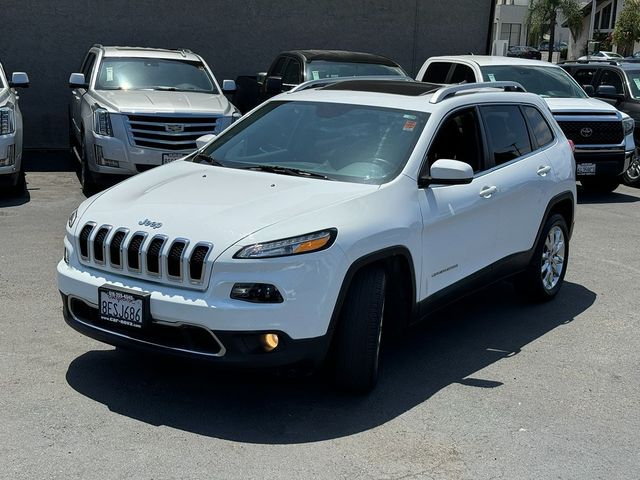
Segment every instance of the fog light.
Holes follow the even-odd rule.
[[[95,152],[96,162],[98,165],[119,168],[119,161],[104,158],[103,150],[101,146],[95,144]]]
[[[15,150],[15,146],[12,144],[7,147],[7,157],[3,159],[0,159],[0,166],[10,166],[14,164],[15,162],[15,156],[14,154]]]
[[[237,283],[232,288],[230,296],[233,299],[256,303],[283,303],[283,297],[275,286],[270,284],[250,283]]]
[[[270,352],[276,349],[279,343],[279,338],[277,334],[273,333],[268,333],[260,336],[261,342],[265,351]]]

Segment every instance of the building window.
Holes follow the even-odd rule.
[[[599,30],[600,20],[600,16],[601,12],[597,12],[595,15],[594,24],[594,30]]]
[[[520,45],[521,29],[521,24],[511,23],[505,23],[501,25],[501,30],[500,39],[508,41],[510,46],[515,45]]]
[[[603,8],[601,18],[600,29],[605,30],[606,30],[610,29],[611,25],[612,4],[610,3],[605,7]]]

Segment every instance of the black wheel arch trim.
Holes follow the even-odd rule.
[[[356,260],[351,264],[344,277],[342,283],[333,311],[327,333],[330,337],[335,330],[343,305],[353,280],[358,272],[371,265],[399,256],[404,258],[407,262],[409,267],[411,279],[411,296],[412,302],[411,311],[413,316],[417,305],[416,298],[416,291],[417,285],[413,258],[409,250],[406,246],[396,245],[372,252],[361,257]]]

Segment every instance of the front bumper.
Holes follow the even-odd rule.
[[[21,168],[21,152],[17,151],[16,138],[16,133],[5,135],[0,135],[0,180],[3,183],[15,184]],[[7,165],[4,163],[10,163]]]
[[[578,179],[588,177],[598,176],[599,177],[611,177],[621,175],[627,170],[634,155],[634,150],[627,151],[621,150],[610,150],[584,149],[576,148],[574,155],[577,169],[576,176]],[[595,164],[595,171],[589,168],[589,173],[583,173],[585,168],[584,164]]]
[[[66,323],[77,331],[91,338],[114,346],[128,348],[146,352],[170,355],[212,362],[220,367],[255,369],[289,367],[317,368],[323,361],[329,348],[330,333],[314,338],[294,340],[283,332],[270,330],[260,331],[213,331],[201,326],[186,324],[171,324],[152,320],[151,324],[144,332],[131,331],[102,323],[99,317],[97,307],[77,298],[62,294],[63,313]],[[277,350],[266,352],[259,341],[260,334],[267,333],[277,333],[280,340]]]

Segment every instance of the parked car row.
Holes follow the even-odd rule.
[[[525,294],[537,300],[550,300],[560,291],[566,271],[576,202],[576,177],[589,189],[611,191],[629,167],[634,150],[634,120],[611,104],[593,98],[559,65],[508,57],[462,56],[432,57],[425,62],[414,81],[392,60],[366,54],[312,50],[283,52],[265,73],[222,83],[245,115],[228,103],[203,60],[190,52],[95,46],[89,53],[80,73],[72,75],[75,111],[70,116],[79,159],[103,172],[135,173],[163,163],[172,164],[148,171],[86,200],[69,216],[62,259],[56,268],[66,322],[80,333],[112,345],[197,358],[227,367],[314,369],[326,363],[340,387],[367,392],[376,384],[382,342],[400,338],[405,330],[441,306],[491,281],[510,277]],[[217,97],[216,109],[204,103]]]
[[[23,140],[22,117],[18,102],[19,98],[15,88],[27,88],[30,80],[25,72],[14,72],[9,82],[0,63],[0,185],[4,189],[14,192],[21,191],[24,186],[24,172],[22,164],[22,144]]]

